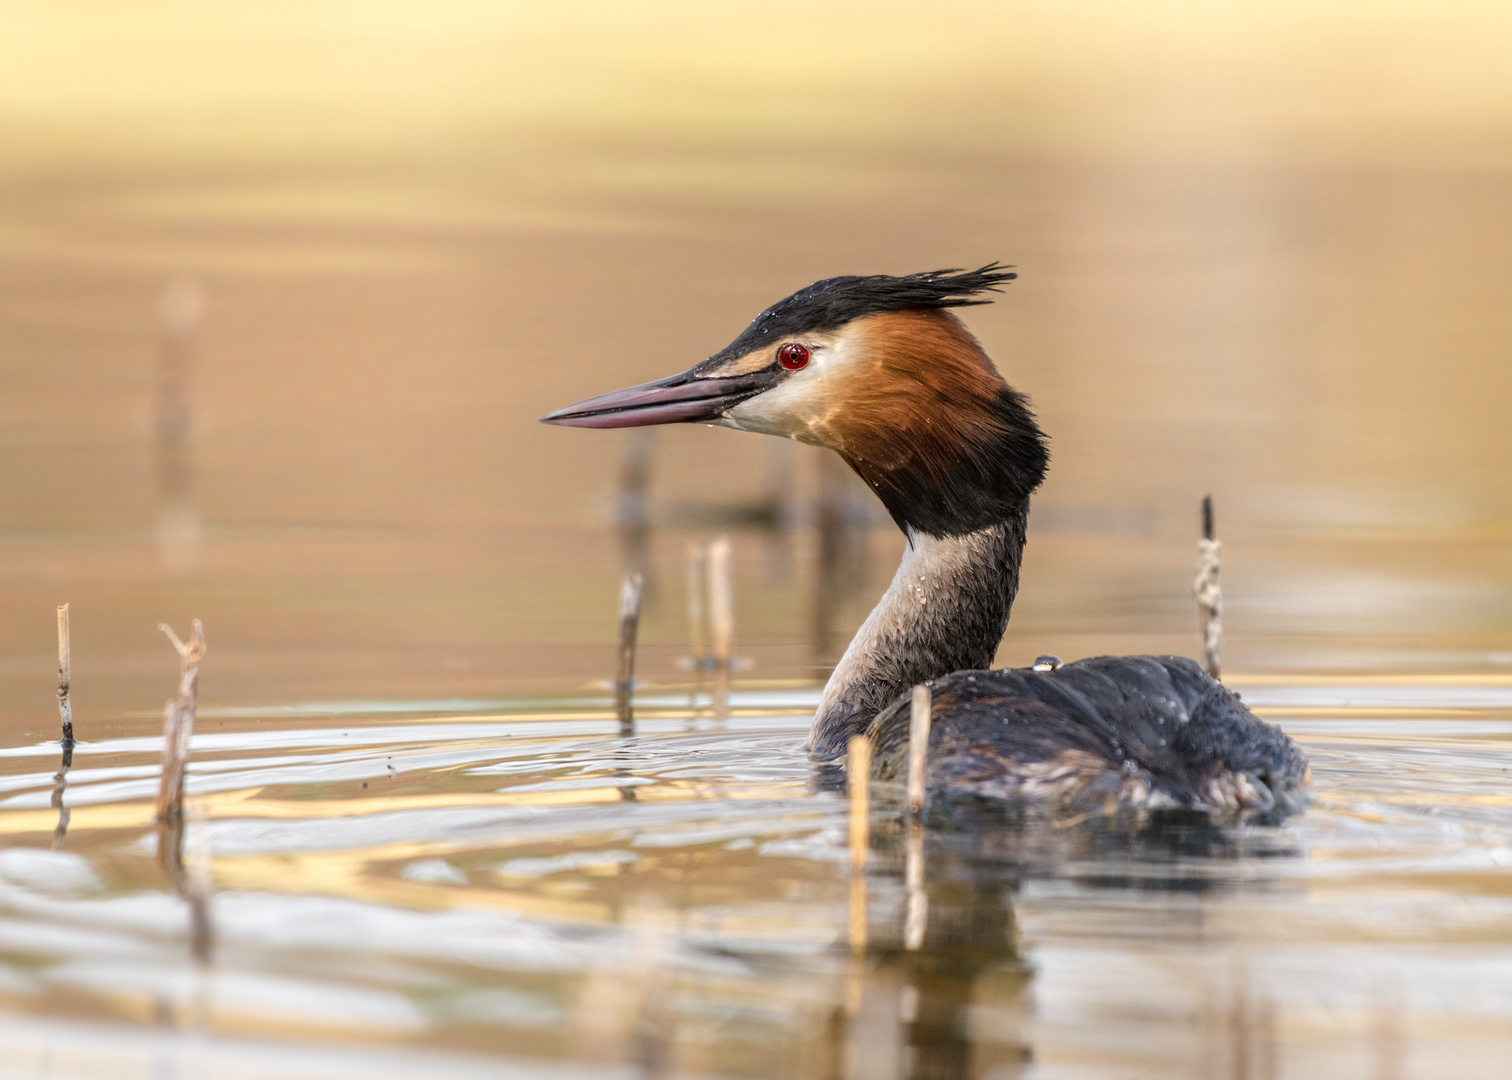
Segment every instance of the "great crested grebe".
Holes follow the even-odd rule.
[[[911,686],[929,681],[934,701],[927,782],[930,788],[1000,799],[1073,803],[1084,808],[1117,806],[1285,813],[1300,806],[1310,778],[1306,757],[1279,729],[1258,719],[1230,692],[1188,659],[1174,656],[1097,657],[1024,669],[987,670],[1000,644],[1018,586],[1030,498],[1048,467],[1047,445],[1024,396],[1010,387],[951,308],[990,303],[982,294],[1017,276],[995,262],[975,271],[948,270],[901,276],[842,276],[816,282],[764,310],[731,344],[682,374],[579,402],[541,418],[546,423],[595,429],[696,422],[793,438],[837,451],[876,493],[908,539],[903,559],[889,588],[853,639],[823,691],[809,738],[812,753],[832,759],[860,732],[875,739],[874,776],[899,779],[907,748]]]

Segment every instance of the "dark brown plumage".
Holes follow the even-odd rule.
[[[1045,802],[1104,812],[1120,806],[1153,809],[1195,808],[1284,814],[1298,809],[1310,776],[1305,756],[1278,728],[1257,719],[1238,698],[1185,657],[1094,657],[1047,671],[1020,669],[957,672],[933,682],[935,722],[931,728],[928,774],[929,786],[988,798]],[[867,729],[876,744],[875,776],[901,782],[906,764],[911,704],[906,695],[876,717]]]

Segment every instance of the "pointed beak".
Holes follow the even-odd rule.
[[[557,410],[542,417],[541,422],[555,425],[591,428],[620,428],[684,422],[715,422],[736,405],[770,388],[779,377],[775,370],[723,377],[697,377],[690,371],[673,377],[590,398]]]

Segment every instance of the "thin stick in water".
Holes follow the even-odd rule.
[[[634,735],[634,722],[632,696],[637,635],[641,604],[643,579],[639,572],[626,573],[622,583],[620,610],[619,666],[616,688],[616,707],[622,737]]]
[[[70,693],[71,648],[68,603],[57,607],[58,665],[58,678],[57,695],[62,731],[62,742],[66,750],[71,748],[75,742],[73,728]]]
[[[920,684],[913,688],[911,701],[909,746],[907,767],[906,790],[908,812],[911,817],[917,819],[922,817],[925,799],[925,781],[928,747],[932,716],[932,692],[927,685]]]
[[[1216,679],[1221,675],[1220,655],[1222,636],[1222,595],[1220,577],[1222,546],[1215,536],[1211,496],[1205,496],[1202,503],[1203,536],[1198,542],[1198,563],[1193,589],[1198,606],[1200,625],[1203,637],[1204,665],[1209,675]]]
[[[180,655],[181,669],[177,694],[165,707],[164,744],[161,781],[157,804],[157,828],[158,860],[174,892],[190,904],[191,949],[201,970],[208,961],[210,948],[207,890],[202,890],[185,868],[184,845],[186,818],[184,807],[184,781],[197,700],[199,665],[207,649],[201,622],[195,618],[191,639],[185,643],[165,624],[158,624]]]
[[[908,816],[905,843],[905,882],[906,888],[905,949],[916,950],[922,946],[927,920],[927,895],[924,890],[923,819],[926,791],[926,776],[927,756],[932,714],[932,692],[928,686],[921,684],[913,688],[910,710],[910,728],[906,791]]]
[[[159,624],[159,629],[165,633],[180,655],[181,671],[177,695],[165,706],[164,750],[162,774],[156,810],[160,828],[166,823],[181,822],[182,816],[185,770],[195,716],[200,661],[207,652],[202,623],[197,618],[193,622],[193,634],[188,642],[181,641],[167,624]]]
[[[205,976],[211,957],[212,945],[209,903],[212,886],[208,835],[200,813],[193,813],[194,846],[192,863],[185,865],[185,833],[191,831],[190,815],[185,806],[185,774],[197,703],[199,667],[207,648],[201,621],[195,618],[189,642],[182,641],[166,623],[158,626],[179,653],[181,666],[177,695],[166,703],[162,773],[157,805],[158,859],[174,893],[188,903],[190,920],[190,948],[197,967],[196,991],[191,1006],[191,1029],[202,1028],[208,1015],[208,983]]]
[[[873,746],[868,736],[860,735],[851,738],[848,745],[847,780],[850,807],[849,824],[850,889],[848,939],[853,952],[865,951],[867,939],[867,894],[866,871],[870,845],[869,832],[869,785]]]

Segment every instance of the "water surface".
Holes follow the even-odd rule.
[[[0,798],[0,961],[6,1076],[278,1075],[979,1076],[1500,1076],[1512,996],[1512,682],[1242,687],[1264,713],[1271,701],[1312,756],[1317,796],[1310,810],[1280,826],[1220,827],[1192,818],[1152,826],[960,827],[937,815],[925,837],[929,924],[921,950],[903,949],[905,904],[899,822],[883,791],[865,884],[866,948],[851,947],[845,800],[818,782],[801,747],[813,694],[743,690],[724,720],[671,695],[646,701],[638,734],[625,739],[599,702],[500,705],[482,714],[418,702],[411,717],[351,706],[348,715],[226,721],[195,737],[186,861],[211,887],[209,960],[190,956],[188,908],[160,875],[152,819],[159,741],[144,732],[79,745],[66,780],[67,835],[59,834],[55,745],[6,751]]]

